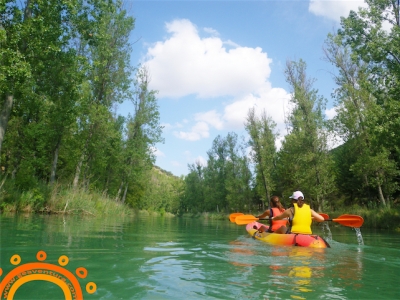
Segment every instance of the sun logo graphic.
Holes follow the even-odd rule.
[[[67,256],[63,255],[58,258],[58,265],[44,262],[47,256],[45,251],[38,251],[36,257],[39,262],[33,262],[21,264],[21,258],[17,253],[10,258],[10,263],[16,267],[14,268],[1,279],[0,286],[0,295],[1,299],[13,299],[16,292],[23,284],[32,281],[45,281],[50,282],[60,287],[66,299],[83,299],[82,289],[77,277],[83,279],[87,277],[87,270],[83,267],[78,267],[75,271],[76,276],[64,267],[68,264],[69,260]],[[93,281],[86,284],[86,292],[92,294],[96,291],[97,287]],[[0,267],[0,278],[3,277],[3,271]]]

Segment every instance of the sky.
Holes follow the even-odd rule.
[[[327,99],[326,118],[334,116],[334,103],[331,94],[335,86],[332,76],[336,69],[324,59],[323,47],[329,33],[336,32],[340,27],[340,16],[347,17],[350,11],[366,5],[360,0],[313,1],[307,0],[286,1],[258,0],[251,1],[223,0],[206,1],[124,0],[125,5],[129,14],[135,18],[135,27],[130,38],[132,45],[131,62],[134,66],[145,65],[151,77],[150,89],[158,91],[157,95],[164,142],[156,145],[156,165],[177,176],[189,174],[188,164],[199,162],[206,166],[208,152],[212,147],[213,140],[218,136],[225,137],[231,132],[244,137],[248,136],[244,126],[248,111],[254,107],[258,115],[264,112],[275,121],[279,138],[276,145],[278,149],[286,132],[284,120],[289,111],[290,87],[285,80],[284,72],[286,61],[303,59],[307,65],[307,77],[315,79],[314,88]],[[123,115],[134,112],[131,102],[125,102],[118,107],[118,113]]]

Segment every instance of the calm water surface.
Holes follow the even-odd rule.
[[[13,269],[26,263],[38,262],[37,252],[44,251],[46,256],[41,258],[43,262],[55,265],[60,265],[59,259],[63,254],[69,259],[64,267],[74,274],[80,266],[88,270],[85,278],[76,277],[81,287],[84,299],[400,299],[400,234],[391,232],[361,229],[361,242],[355,230],[331,223],[313,228],[314,232],[328,239],[332,247],[328,249],[314,249],[295,247],[271,246],[250,237],[244,227],[225,221],[212,221],[204,219],[191,219],[138,216],[126,218],[116,217],[94,217],[25,215],[1,215],[0,280],[4,279]],[[47,280],[25,282],[14,292],[14,299],[65,299],[63,289]],[[96,285],[95,292],[91,294],[84,287],[92,282]],[[20,262],[15,257],[12,265],[12,255],[18,255]]]

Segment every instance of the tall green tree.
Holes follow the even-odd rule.
[[[9,119],[16,95],[19,97],[19,92],[22,88],[24,84],[31,76],[31,69],[29,64],[24,58],[23,50],[20,46],[24,38],[22,32],[24,18],[22,9],[19,8],[15,0],[4,1],[0,5],[0,100],[2,104],[0,115],[0,155]]]
[[[152,169],[155,159],[154,150],[157,143],[163,142],[162,133],[162,127],[160,124],[160,119],[156,95],[156,91],[149,90],[150,75],[147,68],[143,67],[138,70],[136,80],[134,85],[135,89],[132,100],[135,110],[134,116],[128,116],[127,130],[126,137],[127,135],[124,157],[126,168],[121,175],[121,185],[124,189],[124,194],[121,201],[125,202],[127,192],[129,185],[132,191],[130,198],[134,199],[135,195],[142,194],[146,188],[146,185],[149,184],[144,175],[149,173],[147,171]],[[131,202],[135,202],[133,199]]]
[[[250,161],[247,156],[246,149],[246,144],[243,139],[240,143],[237,133],[229,133],[226,138],[228,154],[228,158],[226,164],[226,172],[225,187],[227,192],[226,199],[228,207],[236,211],[241,211],[251,206],[252,196],[252,181],[253,177],[250,168]]]
[[[217,210],[217,207],[221,208],[226,206],[226,200],[227,192],[225,183],[226,177],[226,165],[228,157],[227,143],[226,139],[218,135],[213,141],[211,149],[207,153],[208,158],[207,161],[207,167],[204,171],[205,193],[205,199],[204,207],[206,211],[213,211]]]
[[[329,152],[327,141],[327,130],[325,123],[323,114],[326,100],[322,97],[318,95],[317,90],[313,89],[314,80],[307,77],[306,72],[306,63],[301,60],[297,62],[291,61],[287,62],[285,71],[286,79],[291,88],[292,96],[291,101],[293,109],[287,121],[290,133],[286,136],[279,154],[280,159],[278,163],[280,172],[280,177],[290,176],[290,185],[285,185],[284,190],[285,194],[289,194],[294,190],[302,190],[316,207],[319,211],[323,209],[325,199],[334,189],[333,162]]]
[[[245,125],[246,130],[250,136],[249,140],[249,144],[252,150],[251,155],[252,161],[255,165],[256,177],[256,187],[258,195],[260,196],[263,202],[263,209],[265,209],[265,203],[269,203],[269,199],[271,198],[271,193],[276,190],[276,185],[274,173],[275,173],[276,157],[277,153],[275,143],[277,135],[274,131],[277,124],[267,115],[265,111],[263,113],[260,117],[256,117],[255,108],[251,108],[248,113]]]
[[[352,53],[351,48],[342,44],[341,36],[330,35],[326,43],[325,56],[338,70],[337,74],[334,78],[337,85],[334,95],[338,113],[332,121],[335,131],[346,144],[338,153],[348,157],[339,160],[348,162],[351,164],[342,164],[338,167],[341,172],[346,174],[344,186],[348,186],[351,177],[358,177],[358,183],[349,189],[358,189],[358,197],[369,198],[369,201],[376,199],[384,205],[397,188],[396,179],[397,174],[395,161],[389,150],[381,141],[379,130],[381,125],[378,121],[382,112],[382,108],[370,87],[372,74],[368,65],[364,62],[352,59]],[[347,168],[352,172],[347,172],[342,168]]]
[[[2,11],[2,18],[7,21],[3,23],[9,36],[7,49],[15,51],[15,59],[23,55],[23,62],[29,72],[20,77],[21,68],[16,64],[19,71],[7,79],[7,88],[1,91],[6,94],[6,101],[3,107],[1,131],[4,136],[6,126],[9,125],[8,115],[13,106],[10,123],[15,127],[10,128],[15,135],[19,136],[19,142],[9,141],[8,153],[12,153],[6,168],[12,168],[12,173],[18,175],[18,179],[32,177],[54,183],[59,150],[62,138],[76,118],[74,107],[77,99],[77,87],[80,83],[82,75],[79,69],[78,59],[72,46],[71,42],[77,31],[77,27],[74,18],[75,8],[79,10],[79,1],[73,1],[51,0],[52,1],[29,0],[23,5],[9,0]],[[25,181],[19,186],[27,186]],[[2,48],[1,53],[8,53]]]
[[[130,63],[131,46],[129,42],[129,36],[134,27],[134,19],[127,14],[122,1],[94,0],[89,2],[89,9],[85,14],[88,30],[86,34],[90,37],[86,43],[82,43],[80,47],[86,58],[86,65],[88,85],[89,89],[87,93],[82,94],[81,107],[83,116],[80,120],[79,134],[80,138],[80,154],[76,166],[75,174],[72,185],[76,188],[81,180],[83,186],[88,187],[92,178],[100,170],[104,170],[107,159],[104,152],[107,136],[107,131],[115,127],[109,124],[115,120],[110,112],[114,105],[130,98],[130,88],[132,70]]]
[[[180,206],[180,210],[182,213],[189,212],[201,212],[205,211],[204,202],[205,204],[205,185],[204,172],[205,168],[200,162],[199,160],[194,163],[188,165],[189,173],[185,177],[184,192],[182,196]]]
[[[356,12],[352,11],[348,17],[341,19],[341,27],[337,32],[344,45],[350,47],[353,62],[363,62],[369,74],[368,80],[364,81],[362,88],[367,90],[375,97],[378,107],[374,115],[374,131],[370,142],[381,148],[376,155],[372,153],[371,157],[381,157],[383,152],[388,154],[391,163],[385,165],[385,169],[393,169],[392,164],[395,163],[396,173],[400,169],[399,165],[400,157],[400,138],[397,134],[400,130],[400,17],[400,2],[395,0],[366,0],[368,6]],[[376,186],[382,185],[385,177],[393,177],[387,171],[369,170],[375,173]],[[397,173],[395,182],[388,180],[398,186],[399,178]],[[383,195],[379,195],[380,201],[384,204]],[[393,194],[388,190],[387,195]],[[390,162],[385,158],[385,162]]]

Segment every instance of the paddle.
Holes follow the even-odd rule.
[[[230,221],[231,222],[235,222],[236,217],[241,215],[245,215],[242,213],[232,213],[232,215],[231,213],[229,217]]]
[[[238,225],[242,225],[247,224],[251,222],[259,220],[257,218],[251,215],[245,215],[247,216],[240,221],[242,224],[238,224]],[[233,213],[229,215],[229,218],[231,222],[235,223],[237,217],[240,216],[244,216],[244,214],[242,213]],[[326,220],[330,219],[329,218],[329,215],[322,213],[318,213]],[[250,221],[245,221],[248,223],[243,223],[245,219]],[[267,219],[268,221],[268,218]]]
[[[235,223],[238,225],[246,225],[252,222],[260,220],[268,220],[271,218],[256,218],[255,216],[251,215],[240,215],[235,218]]]
[[[357,228],[361,227],[364,221],[362,217],[361,216],[353,215],[347,215],[349,214],[342,215],[337,218],[333,219],[329,219],[329,216],[325,214],[320,214],[324,217],[325,221],[331,221],[336,222],[344,226]],[[240,215],[235,218],[235,223],[239,225],[246,225],[252,222],[260,220],[269,220],[269,218],[264,218],[260,219],[255,217],[251,215]]]
[[[329,215],[322,213],[317,213],[320,215],[326,220],[328,220],[329,219]]]
[[[230,221],[235,223],[239,225],[245,225],[252,222],[259,220],[269,220],[269,218],[261,219],[254,217],[256,216],[250,215],[245,215],[242,213],[234,213],[230,215]],[[323,213],[319,213],[320,215],[324,217],[325,221],[329,219],[329,215]],[[238,219],[236,218],[241,217]]]
[[[361,217],[362,216],[345,214],[346,215],[342,215],[337,218],[333,219],[328,219],[325,221],[331,221],[336,222],[340,224],[348,227],[359,228],[363,225],[364,219]]]

